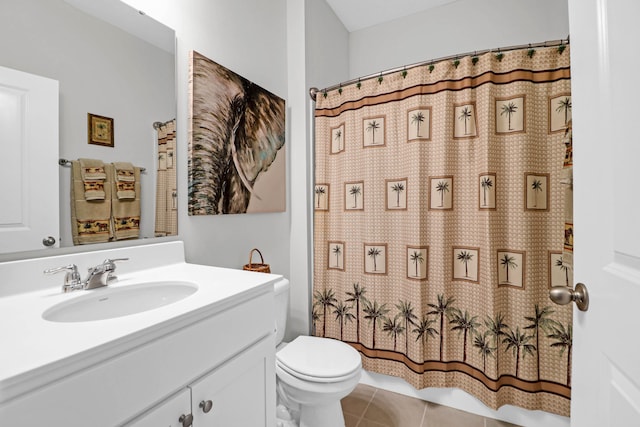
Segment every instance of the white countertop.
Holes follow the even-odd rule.
[[[105,289],[79,290],[64,294],[60,286],[11,295],[0,298],[0,385],[0,404],[16,396],[126,351],[134,347],[221,311],[249,298],[272,290],[272,284],[282,276],[177,262],[163,266],[117,274],[119,279],[108,287],[121,287],[142,282],[159,281],[184,281],[196,283],[199,288],[195,293],[177,302],[148,311],[106,320],[66,323],[48,321],[42,318],[43,312],[55,304]],[[59,276],[60,285],[64,276]]]

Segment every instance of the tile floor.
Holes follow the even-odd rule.
[[[380,389],[360,383],[353,392],[342,400],[342,405],[346,427],[518,427],[512,424],[491,419],[395,393]]]

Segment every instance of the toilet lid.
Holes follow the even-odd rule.
[[[278,364],[292,375],[305,378],[328,379],[339,379],[348,376],[361,368],[361,358],[359,353],[352,347],[338,340],[307,336],[299,336],[276,354]]]

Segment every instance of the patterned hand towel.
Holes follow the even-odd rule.
[[[111,181],[105,172],[104,188],[105,198],[96,200],[87,200],[85,197],[85,183],[82,178],[82,167],[80,161],[72,161],[71,184],[71,228],[73,241],[74,245],[104,242],[108,242],[111,236],[110,224],[111,210]]]
[[[114,162],[116,190],[117,199],[122,200],[134,200],[136,197],[136,182],[138,181],[136,178],[135,168],[130,162]]]
[[[135,182],[131,182],[134,186],[134,198],[120,198],[117,194],[120,190],[118,189],[121,182],[117,182],[117,178],[112,184],[112,205],[111,224],[113,231],[113,236],[115,240],[138,238],[140,233],[140,218],[141,214],[140,195],[140,169],[134,166],[134,178]],[[107,169],[111,171],[115,174],[115,164],[113,165],[107,165]]]
[[[84,196],[85,200],[104,200],[105,198],[104,182],[106,178],[106,172],[105,174],[104,164],[101,160],[91,159],[79,159],[81,177],[84,188]]]

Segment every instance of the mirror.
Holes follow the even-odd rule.
[[[119,0],[3,0],[3,11],[0,15],[0,66],[59,80],[59,158],[73,160],[80,158],[100,159],[106,163],[125,161],[145,169],[141,176],[141,206],[140,239],[154,237],[156,186],[156,172],[158,165],[157,133],[153,126],[154,122],[165,122],[176,118],[175,72],[175,32]],[[60,248],[73,246],[71,234],[70,182],[71,168],[60,165],[58,178],[60,185]],[[88,113],[113,118],[114,147],[89,144],[87,126]],[[83,245],[82,250],[91,250],[90,245]]]

